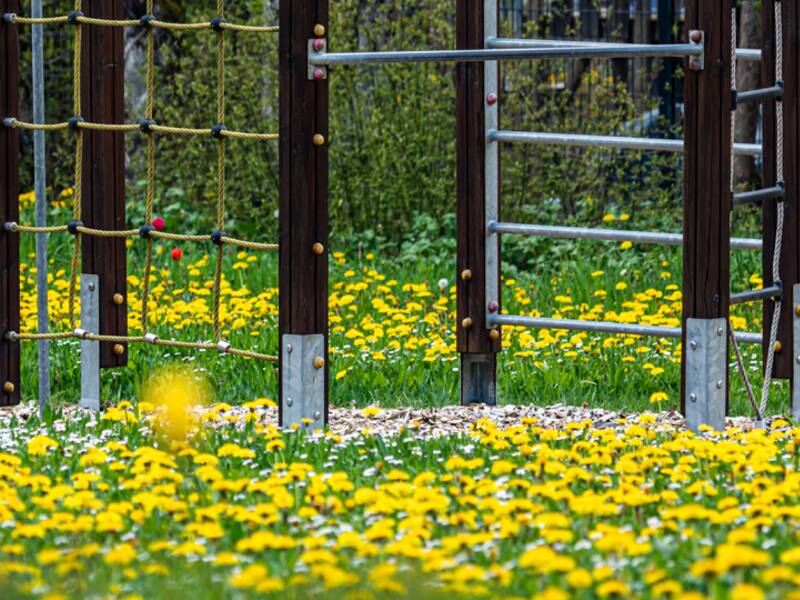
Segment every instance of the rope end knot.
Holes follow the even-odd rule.
[[[2,18],[4,22],[12,24],[16,22],[17,17],[16,13],[10,12],[8,13],[4,13]]]
[[[5,117],[2,122],[4,127],[11,128],[15,128],[16,126],[16,118],[12,117]]]

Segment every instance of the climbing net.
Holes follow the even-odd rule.
[[[783,299],[780,294],[775,296],[772,319],[769,325],[769,334],[766,357],[764,363],[764,376],[760,402],[756,398],[738,346],[730,320],[728,329],[738,371],[743,381],[750,404],[758,420],[762,420],[765,414],[769,397],[775,358],[778,332]],[[772,266],[772,282],[780,284],[785,214],[785,200],[781,199],[777,201],[776,224]],[[784,51],[782,2],[777,0],[774,7],[775,33],[775,81],[777,85],[783,85],[783,68]],[[782,101],[776,101],[776,178],[779,186],[784,187],[784,146],[785,142],[784,121],[784,107]],[[735,2],[732,9],[731,70],[732,89],[736,92],[737,59],[735,50],[737,46],[737,10]],[[732,148],[735,141],[736,112],[734,107],[731,120],[731,140]],[[732,165],[730,177],[731,193],[734,187],[734,171]]]
[[[141,343],[188,349],[207,350],[275,363],[278,357],[235,348],[223,340],[220,316],[224,246],[228,245],[258,251],[278,251],[278,245],[232,238],[225,233],[225,167],[226,143],[228,139],[251,140],[267,142],[279,139],[276,133],[259,133],[230,130],[225,125],[225,77],[226,57],[225,32],[277,33],[277,26],[254,26],[230,23],[224,17],[224,0],[217,0],[215,17],[209,22],[177,23],[163,21],[154,16],[154,0],[146,0],[146,15],[137,20],[114,20],[88,17],[81,12],[82,0],[75,0],[74,10],[69,15],[39,18],[27,18],[12,14],[3,15],[6,22],[21,25],[41,25],[66,24],[74,27],[73,86],[73,117],[66,122],[47,124],[36,124],[9,117],[3,120],[4,126],[22,129],[47,131],[72,130],[75,135],[75,153],[74,192],[72,202],[72,220],[66,224],[44,227],[38,227],[9,222],[4,224],[5,231],[34,234],[67,233],[74,237],[70,262],[68,313],[70,331],[61,333],[28,333],[10,332],[5,335],[12,341],[52,340],[73,338],[114,344]],[[148,300],[150,296],[150,278],[153,265],[153,239],[189,242],[209,242],[216,246],[216,262],[212,295],[213,343],[162,339],[148,330]],[[113,336],[90,333],[76,326],[76,299],[80,276],[81,236],[94,236],[104,238],[142,238],[147,246],[141,288],[141,336]],[[143,27],[146,31],[146,95],[144,120],[138,123],[90,123],[81,118],[81,58],[83,25],[114,27]],[[146,186],[145,225],[137,229],[117,230],[103,230],[86,227],[82,222],[82,190],[84,147],[84,134],[87,130],[111,132],[141,132],[146,138]],[[194,235],[159,231],[153,224],[155,196],[155,134],[211,137],[217,144],[216,230],[209,235]],[[193,128],[161,125],[154,120],[154,94],[155,32],[157,28],[180,31],[211,30],[216,33],[216,124],[209,128]]]

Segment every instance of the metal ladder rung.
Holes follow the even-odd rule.
[[[784,95],[784,87],[783,82],[777,82],[774,86],[741,92],[734,90],[732,93],[732,107],[734,110],[741,104],[751,102],[759,102],[771,99],[782,99]]]
[[[735,305],[770,299],[778,299],[782,298],[782,286],[779,282],[771,286],[758,290],[733,294],[730,297],[730,304]]]
[[[761,202],[766,200],[777,199],[783,200],[786,194],[784,185],[781,181],[776,186],[752,191],[737,193],[733,194],[733,206]]]

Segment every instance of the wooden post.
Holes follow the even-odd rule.
[[[19,235],[5,231],[0,226],[0,336],[0,406],[18,405],[20,398],[20,343],[6,340],[5,333],[11,331],[20,332]],[[19,216],[18,198],[19,194],[19,130],[0,125],[0,223],[18,222]],[[0,24],[0,118],[19,117],[19,43],[17,26],[3,21]],[[20,10],[18,0],[0,0],[0,13],[16,13]]]
[[[493,404],[496,400],[496,355],[501,349],[501,341],[491,339],[487,328],[486,261],[486,145],[485,126],[487,99],[485,94],[484,65],[480,63],[459,63],[456,68],[457,110],[457,322],[457,346],[461,356],[461,403],[479,402]],[[484,0],[458,0],[456,21],[457,47],[461,49],[484,49],[485,36]]]
[[[686,4],[687,37],[694,30],[703,31],[705,36],[705,64],[703,70],[692,70],[691,59],[685,60],[685,142],[683,294],[683,346],[681,407],[686,413],[686,368],[688,352],[686,333],[688,319],[727,319],[729,315],[730,225],[731,194],[730,185],[731,153],[731,16],[730,3],[704,0],[688,0]],[[724,366],[725,379],[722,383],[727,405],[727,359]]]
[[[328,286],[328,81],[309,78],[308,65],[308,47],[310,39],[327,39],[328,19],[328,0],[281,0],[280,5],[280,213],[280,311],[279,324],[281,340],[281,423],[285,422],[286,387],[283,381],[286,369],[285,350],[285,335],[324,336],[324,348],[317,372],[324,368],[324,410],[319,419],[328,420],[328,358],[327,354]]]
[[[125,142],[123,132],[85,131],[84,136],[83,187],[82,220],[86,226],[103,230],[126,230],[125,199]],[[121,123],[125,122],[124,101],[124,50],[123,27],[84,26],[82,52],[82,94],[83,117],[86,121],[102,123]],[[126,247],[124,238],[101,238],[94,236],[82,236],[82,272],[99,275],[100,291],[100,332],[105,335],[124,336],[128,335],[126,290],[127,282]],[[123,3],[113,0],[83,0],[83,12],[90,17],[112,19],[124,19]],[[115,344],[100,343],[100,364],[104,369],[127,365],[127,346],[123,344],[124,351],[120,354],[114,352]]]

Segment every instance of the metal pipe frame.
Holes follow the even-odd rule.
[[[782,296],[782,287],[780,284],[776,284],[769,287],[759,290],[749,291],[730,295],[730,304],[735,305],[769,299],[780,299]]]
[[[325,67],[335,65],[370,65],[403,63],[456,62],[461,63],[495,61],[546,60],[605,58],[669,57],[702,56],[705,50],[703,44],[688,43],[629,47],[629,45],[621,44],[604,47],[514,48],[508,49],[450,50],[426,51],[388,51],[366,52],[329,53],[324,50],[318,51],[311,50],[309,54],[309,65],[316,67]]]
[[[487,229],[490,233],[561,239],[631,242],[636,243],[672,246],[679,246],[683,244],[683,235],[670,233],[620,230],[527,224],[523,224],[496,222],[490,222]],[[763,247],[763,240],[748,238],[731,238],[731,248],[739,250],[749,250],[760,251]]]
[[[502,267],[498,234],[492,232],[488,225],[500,219],[500,146],[492,142],[491,137],[492,132],[499,128],[499,102],[490,103],[486,102],[484,107],[485,161],[485,183],[485,221],[487,225],[485,247],[485,326],[490,329],[489,320],[493,314],[488,310],[491,305],[501,306],[501,271]],[[498,9],[497,0],[484,0],[484,44],[488,46],[489,41],[497,36],[499,26],[497,20]],[[498,98],[500,93],[498,88],[499,74],[499,62],[489,61],[484,64],[484,96]]]
[[[497,37],[491,38],[487,41],[487,47],[495,49],[536,48],[584,47],[591,48],[616,47],[623,45],[627,47],[648,47],[647,45],[575,40],[524,39],[520,38],[502,38]],[[736,57],[739,60],[756,61],[761,61],[761,49],[736,49]]]
[[[784,199],[786,194],[784,184],[781,183],[776,186],[752,191],[737,193],[733,194],[733,205],[741,205],[760,202],[773,199]]]
[[[773,99],[782,99],[784,95],[784,88],[783,84],[779,83],[773,86],[752,90],[739,92],[734,90],[732,107],[734,110],[740,105],[746,103],[753,103]]]
[[[682,334],[682,329],[678,327],[652,326],[611,322],[545,318],[494,314],[490,321],[493,326],[512,326],[542,329],[577,331],[596,333],[632,335],[651,337],[680,339]],[[762,343],[762,335],[757,333],[743,332],[736,332],[735,336],[738,343],[758,345]]]
[[[524,132],[497,130],[490,133],[489,137],[491,141],[503,143],[519,143],[543,145],[555,145],[575,147],[591,147],[633,150],[647,150],[678,153],[684,152],[684,140],[591,135],[564,133]],[[759,157],[762,155],[762,145],[756,144],[735,143],[734,148],[735,155]]]

